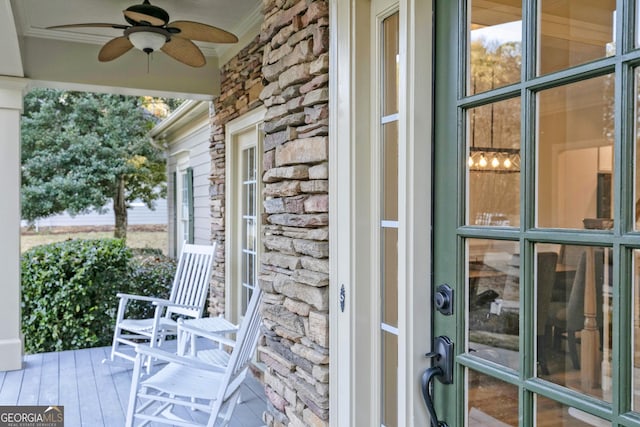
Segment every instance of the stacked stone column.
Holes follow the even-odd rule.
[[[260,283],[266,294],[262,310],[266,335],[264,343],[259,349],[260,359],[266,364],[265,387],[270,404],[265,420],[268,426],[328,426],[329,410],[329,357],[328,294],[329,285],[328,204],[328,5],[326,0],[263,0],[264,21],[259,41],[265,43],[262,70],[265,86],[260,96],[267,110],[264,126],[264,199],[263,250]]]

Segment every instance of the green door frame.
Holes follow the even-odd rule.
[[[454,314],[448,317],[433,311],[433,336],[446,335],[454,341],[456,356],[453,385],[443,385],[435,380],[433,393],[437,415],[450,426],[463,426],[465,418],[465,370],[472,369],[518,387],[520,426],[532,426],[534,421],[534,397],[536,393],[608,420],[614,425],[640,426],[640,415],[629,411],[633,396],[632,381],[633,292],[632,251],[640,247],[640,233],[633,234],[635,141],[634,107],[634,68],[640,61],[640,52],[634,45],[635,0],[617,0],[616,40],[621,40],[615,55],[541,77],[535,77],[535,16],[537,5],[534,0],[523,0],[523,40],[532,44],[523,50],[522,67],[522,81],[502,91],[498,98],[510,91],[519,91],[522,105],[522,155],[520,227],[511,229],[465,227],[465,176],[460,169],[465,163],[464,109],[483,102],[482,96],[463,98],[465,36],[460,24],[467,7],[466,0],[435,0],[435,89],[434,128],[433,263],[433,286],[449,283],[455,289]],[[616,220],[611,232],[539,229],[535,228],[535,114],[536,93],[554,85],[600,75],[615,73],[615,121],[613,215]],[[535,243],[572,244],[590,244],[613,248],[613,331],[612,356],[615,361],[612,371],[613,391],[612,405],[536,378],[531,355],[535,354],[534,309],[533,272],[534,247]],[[515,374],[498,369],[465,352],[465,242],[466,238],[505,239],[518,241],[523,260],[520,276],[523,291],[520,321],[520,372]]]

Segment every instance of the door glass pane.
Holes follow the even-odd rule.
[[[613,197],[610,178],[613,172],[614,126],[614,75],[611,74],[543,91],[538,94],[537,161],[537,223],[539,227],[585,228],[607,229],[612,227],[612,209]]]
[[[399,70],[398,66],[399,62],[399,14],[395,13],[383,21],[384,43],[383,65],[384,97],[383,115],[387,116],[398,112],[398,92]]]
[[[398,373],[397,371],[398,359],[398,340],[395,334],[382,331],[382,394],[383,404],[381,417],[382,425],[386,427],[398,426],[397,415],[398,385],[397,380]]]
[[[520,200],[520,97],[470,109],[467,114],[468,126],[467,140],[468,150],[467,164],[468,174],[468,207],[467,224],[478,225],[519,226]]]
[[[383,228],[383,237],[382,247],[384,252],[383,257],[384,261],[382,275],[382,315],[383,323],[390,326],[397,327],[398,313],[398,261],[397,252],[398,232],[397,228]]]
[[[584,0],[541,0],[541,14],[539,20],[539,32],[538,37],[539,49],[538,74],[540,75],[564,69],[615,54],[614,31],[614,22],[615,0],[602,0],[585,2]]]
[[[635,4],[636,15],[635,18],[635,46],[636,48],[640,47],[640,1],[637,0]]]
[[[535,395],[535,416],[536,420],[535,427],[580,427],[607,426],[611,425],[608,421],[572,407],[569,407],[540,395]]]
[[[467,408],[468,426],[518,426],[518,388],[514,386],[473,370],[467,369]]]
[[[384,185],[383,194],[383,219],[388,220],[397,221],[398,217],[398,122],[394,121],[383,125],[384,136],[382,152],[383,178],[382,184]]]
[[[640,165],[640,68],[636,68],[634,72],[635,81],[634,94],[635,106],[634,104],[635,118],[634,122],[635,124],[635,153],[634,174],[635,178],[634,183],[635,216],[634,227],[635,230],[640,230],[640,171],[638,166]]]
[[[633,411],[640,412],[640,249],[633,250],[633,315],[632,320],[633,334],[632,357],[631,357],[633,369],[632,382],[633,398],[631,403]]]
[[[520,0],[505,0],[497,1],[471,0],[469,33],[470,49],[468,54],[469,86],[467,92],[473,95],[520,81],[522,28],[522,8]]]
[[[516,370],[519,366],[519,307],[520,303],[518,242],[478,239],[467,239],[467,267],[468,315],[469,321],[467,326],[468,346],[467,350],[475,355]]]
[[[549,381],[606,401],[611,401],[612,309],[612,249],[603,247],[561,245],[558,249],[558,260],[555,270],[556,274],[552,285],[538,284],[538,303],[546,305],[546,310],[538,305],[538,356],[544,355],[547,365],[546,371],[540,370],[540,376]],[[540,326],[545,322],[545,327]]]

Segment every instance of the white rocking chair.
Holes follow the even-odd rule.
[[[185,244],[182,249],[172,287],[169,299],[120,293],[116,294],[120,298],[110,359],[103,360],[103,362],[115,362],[115,358],[119,357],[131,361],[135,361],[136,355],[133,349],[141,344],[146,344],[150,347],[158,347],[163,344],[167,336],[177,334],[177,317],[184,318],[198,318],[202,317],[209,287],[212,265],[216,246]],[[133,300],[148,302],[156,307],[153,318],[141,319],[125,318],[127,303]]]
[[[262,294],[261,289],[256,289],[253,294],[246,314],[242,322],[235,342],[222,341],[234,345],[226,366],[221,366],[210,362],[211,358],[205,357],[208,352],[221,352],[221,349],[202,350],[195,356],[182,356],[170,353],[160,349],[140,346],[136,348],[137,356],[135,361],[127,414],[126,427],[132,427],[135,421],[142,425],[156,423],[180,426],[227,426],[240,396],[240,387],[245,379],[260,336],[261,317],[259,311]],[[153,357],[159,361],[169,363],[149,376],[144,375],[143,364],[146,357]],[[218,336],[213,335],[213,339],[218,341]],[[193,410],[205,411],[208,415]]]

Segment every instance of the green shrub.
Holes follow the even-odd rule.
[[[107,345],[111,344],[118,300],[116,296],[117,292],[166,297],[175,271],[175,263],[161,256],[144,256],[134,257],[131,250],[120,239],[94,239],[90,240],[73,240],[35,247],[24,254],[22,260],[22,326],[25,339],[25,352],[30,353],[66,350]],[[154,309],[139,305],[132,307],[131,314],[135,316],[147,316]]]
[[[151,296],[168,299],[176,269],[176,262],[160,253],[152,256],[138,255],[132,259],[130,273],[130,279],[124,292],[136,295]],[[145,318],[152,317],[156,307],[148,303],[144,303],[131,301],[128,306],[126,316],[134,318]]]

